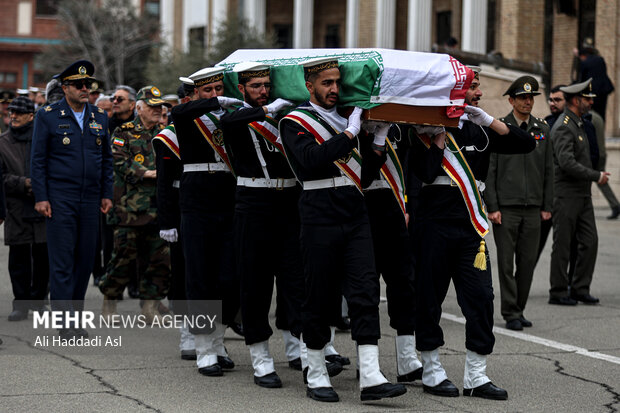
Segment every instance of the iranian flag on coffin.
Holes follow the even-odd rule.
[[[271,65],[271,99],[282,98],[298,102],[308,101],[310,96],[305,86],[303,68],[298,64],[310,58],[331,56],[338,58],[341,76],[340,104],[346,106],[358,106],[365,109],[371,109],[383,104],[396,104],[409,106],[446,107],[445,115],[451,118],[458,118],[462,113],[465,94],[473,78],[473,72],[449,55],[384,49],[239,49],[217,65],[227,67],[225,77],[226,95],[242,98],[237,88],[237,74],[231,71],[235,64],[248,61],[256,61]]]

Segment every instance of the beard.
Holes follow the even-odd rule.
[[[262,105],[258,102],[258,98],[256,99],[251,98],[249,94],[246,89],[246,91],[244,91],[244,98],[245,102],[249,104],[253,107],[257,107],[262,106],[267,104],[267,98],[265,95],[265,101]],[[258,97],[260,98],[264,97],[262,95]]]
[[[328,93],[327,95],[323,96],[315,95],[315,97],[320,106],[326,109],[330,109],[334,107],[337,103],[338,98],[338,94],[334,93]],[[336,98],[334,102],[327,100],[332,97]]]

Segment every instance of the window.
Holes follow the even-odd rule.
[[[205,26],[190,28],[189,31],[189,42],[190,54],[195,52],[199,53],[203,51],[205,47]]]
[[[451,22],[452,12],[450,11],[443,11],[437,13],[436,38],[436,43],[439,45],[444,46],[447,41],[452,37],[451,29],[452,27],[452,20]]]
[[[36,0],[36,13],[34,13],[38,16],[56,16],[58,8],[59,0]]]
[[[340,48],[340,37],[339,33],[340,25],[336,24],[332,25],[327,25],[326,29],[325,42],[325,48]]]
[[[489,0],[488,3],[487,15],[486,52],[488,53],[495,50],[497,26],[500,20],[497,15],[497,4],[496,0]]]
[[[277,44],[279,48],[292,48],[293,43],[292,38],[292,24],[274,24],[273,27],[276,38]]]
[[[17,73],[13,72],[0,72],[0,83],[12,84],[17,82]]]
[[[146,0],[144,8],[146,13],[147,14],[159,19],[160,15],[160,4],[159,0]]]

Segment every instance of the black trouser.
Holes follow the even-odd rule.
[[[492,330],[493,326],[493,291],[487,242],[487,270],[481,271],[473,266],[481,239],[467,220],[448,220],[444,221],[424,219],[416,221],[414,239],[416,259],[415,295],[416,299],[416,348],[421,351],[433,351],[444,344],[443,332],[439,324],[442,310],[441,306],[446,296],[451,279],[453,280],[459,305],[466,320],[466,348],[479,354],[485,355],[492,352],[495,340]]]
[[[14,296],[13,305],[13,309],[26,312],[30,309],[38,309],[43,306],[43,302],[48,291],[49,271],[49,263],[46,243],[35,243],[31,244],[9,245],[9,252],[8,267]]]
[[[371,233],[368,217],[364,216],[355,221],[338,225],[301,225],[301,243],[304,266],[306,299],[303,305],[303,337],[308,348],[317,350],[321,349],[330,341],[331,333],[329,326],[336,323],[335,317],[341,315],[333,309],[341,304],[341,295],[345,296],[349,310],[352,338],[358,345],[377,344],[380,337],[379,313],[378,309],[380,289],[378,276],[375,270],[375,266]]]
[[[412,248],[403,213],[397,205],[394,195],[390,189],[377,189],[366,193],[365,198],[371,227],[377,273],[382,276],[386,284],[386,289],[388,312],[390,319],[390,326],[396,330],[398,335],[413,335],[415,327],[414,269],[413,268]]]
[[[93,275],[95,278],[103,276],[106,271],[107,265],[110,261],[113,249],[114,233],[114,225],[108,225],[106,221],[106,215],[100,213],[100,235],[97,240],[96,252],[93,270]],[[137,273],[135,277],[137,280]]]
[[[241,301],[242,321],[247,345],[258,343],[269,339],[273,332],[269,324],[268,316],[273,292],[274,276],[278,295],[278,311],[286,314],[286,320],[282,320],[278,328],[289,329],[294,336],[299,337],[301,330],[301,306],[304,293],[302,263],[299,244],[299,218],[294,207],[288,214],[273,215],[236,211],[235,216],[234,233],[237,269],[241,284]]]
[[[222,300],[222,324],[227,324],[234,319],[239,307],[239,288],[234,269],[234,252],[232,242],[232,210],[230,214],[218,214],[199,212],[182,212],[181,231],[183,238],[182,246],[184,253],[186,269],[185,273],[186,293],[190,314],[195,316],[209,312],[204,300]],[[195,326],[189,329],[194,334],[210,333],[211,329]]]
[[[185,272],[185,261],[183,253],[182,237],[179,235],[178,241],[173,243],[169,243],[170,249],[171,272],[170,285],[168,293],[168,298],[171,303],[174,314],[186,315],[188,311],[186,291]]]

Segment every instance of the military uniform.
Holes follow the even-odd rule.
[[[47,219],[47,238],[50,266],[50,297],[53,309],[81,310],[93,265],[99,226],[99,210],[103,198],[112,199],[112,160],[107,123],[107,114],[96,106],[85,103],[83,124],[79,125],[67,101],[64,97],[60,102],[41,108],[35,117],[32,146],[31,169],[32,186],[36,202],[47,201],[51,204],[52,216]],[[77,61],[58,76],[62,79],[88,79],[94,70],[89,61]],[[78,300],[72,304],[68,300]]]
[[[551,256],[550,281],[550,300],[555,301],[568,297],[569,293],[573,296],[589,296],[589,292],[595,265],[598,245],[598,240],[591,195],[591,185],[600,179],[602,173],[592,167],[588,140],[582,119],[567,107],[555,123],[551,131],[553,139],[555,174],[553,216],[553,248]],[[567,273],[570,256],[570,243],[575,235],[578,245],[574,276],[570,284]],[[581,93],[588,87],[589,81],[584,83],[564,88],[567,94]]]
[[[501,212],[501,224],[493,224],[493,231],[498,257],[498,274],[500,285],[502,317],[509,323],[513,320],[520,320],[510,325],[516,324],[514,329],[519,329],[528,297],[536,262],[541,226],[541,211],[552,212],[553,190],[553,155],[549,133],[549,128],[545,121],[530,115],[528,123],[516,121],[514,111],[499,121],[520,128],[536,140],[536,149],[528,154],[501,155],[495,153],[491,154],[484,195],[488,212]],[[538,85],[534,78],[525,76],[516,80],[507,93],[514,97],[526,92],[522,86],[534,84],[528,89],[531,95],[538,94]]]
[[[169,249],[165,241],[160,238],[157,223],[156,180],[142,178],[146,171],[155,169],[155,156],[151,140],[160,130],[159,124],[147,131],[138,116],[134,121],[125,123],[112,135],[112,151],[114,158],[114,206],[108,220],[109,224],[114,225],[114,249],[106,273],[100,281],[99,288],[104,295],[112,299],[119,299],[135,270],[138,259],[144,259],[148,262],[140,279],[140,299],[159,300],[166,297],[168,291],[170,270]]]

